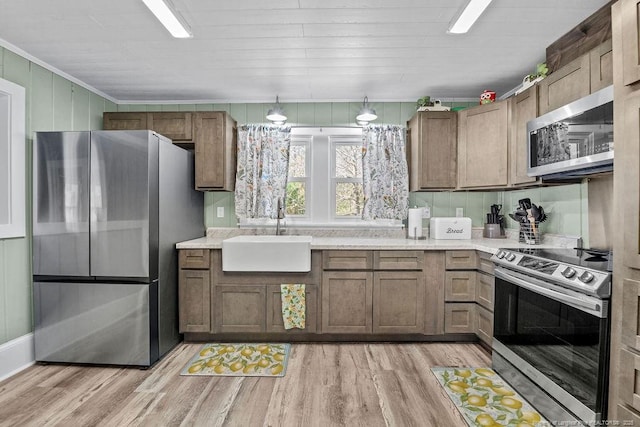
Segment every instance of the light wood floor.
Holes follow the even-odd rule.
[[[0,426],[237,426],[465,426],[464,421],[430,370],[434,366],[490,366],[490,355],[477,344],[422,343],[416,344],[377,343],[373,344],[293,344],[286,374],[284,378],[232,377],[181,377],[178,373],[203,344],[182,343],[149,370],[57,365],[35,365],[0,383]]]

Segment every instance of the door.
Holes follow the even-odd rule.
[[[149,301],[150,295],[157,291],[157,283],[136,285],[132,284],[34,282],[35,358],[38,361],[150,366],[158,357],[157,340],[153,344],[150,339],[150,325],[156,314],[150,311]]]
[[[82,276],[89,276],[89,132],[39,132],[35,135],[33,151],[33,275]]]
[[[153,272],[150,267],[150,246],[157,247],[157,209],[158,153],[157,138],[150,139],[150,131],[104,131],[91,133],[91,200],[90,204],[91,218],[91,275],[105,277],[123,277],[146,278],[151,277]]]

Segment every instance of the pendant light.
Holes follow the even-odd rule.
[[[357,117],[356,115],[356,120],[359,124],[363,125],[368,123],[377,119],[377,115],[374,109],[369,106],[368,101],[368,97],[365,95],[362,108],[359,111]]]
[[[280,97],[276,96],[276,103],[267,113],[266,118],[274,124],[279,125],[283,125],[286,121],[288,119],[279,103],[279,98]]]

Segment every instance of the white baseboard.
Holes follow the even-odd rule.
[[[35,363],[34,340],[34,333],[29,333],[6,343],[0,345],[0,381],[8,378],[14,375]]]

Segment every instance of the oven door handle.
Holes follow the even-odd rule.
[[[500,268],[496,268],[494,271],[495,278],[499,278],[521,287],[550,298],[562,303],[565,303],[583,311],[587,311],[600,317],[606,317],[606,313],[603,313],[603,306],[600,302],[584,300],[573,296],[531,283],[505,271]]]

